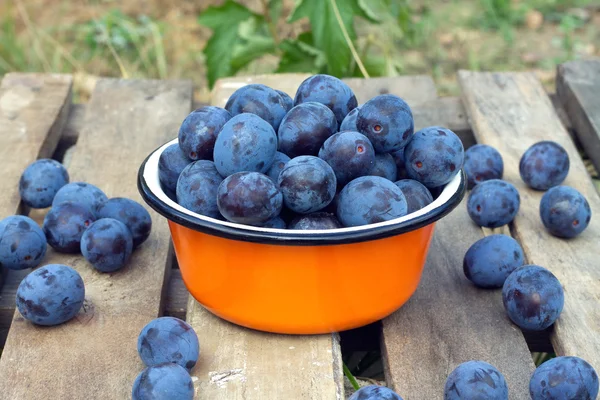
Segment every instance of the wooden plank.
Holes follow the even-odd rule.
[[[557,354],[584,357],[596,370],[600,369],[600,264],[598,257],[598,244],[600,240],[600,199],[571,139],[554,111],[551,102],[537,78],[532,73],[480,73],[460,71],[458,76],[463,93],[463,98],[477,141],[496,147],[503,156],[505,168],[504,177],[519,189],[521,197],[521,206],[513,225],[513,234],[521,243],[528,261],[548,268],[559,278],[565,290],[565,307],[552,332],[551,339]],[[529,190],[520,178],[518,167],[520,158],[527,148],[539,140],[554,140],[565,148],[570,158],[570,172],[564,183],[577,189],[588,199],[592,213],[592,219],[587,229],[578,237],[572,240],[565,240],[551,236],[544,228],[539,217],[539,205],[543,192]]]
[[[387,384],[407,400],[442,399],[447,375],[460,363],[471,360],[484,360],[496,366],[504,375],[509,386],[511,399],[529,400],[528,386],[529,378],[535,367],[522,333],[505,320],[500,290],[481,290],[470,283],[464,275],[462,268],[464,254],[473,243],[483,237],[483,231],[472,223],[466,211],[466,198],[455,210],[437,223],[421,283],[412,298],[400,310],[383,320],[382,351]]]
[[[5,75],[0,86],[0,160],[2,160],[2,179],[0,179],[0,218],[16,213],[20,200],[18,189],[18,183],[21,175],[27,165],[39,158],[50,157],[55,149],[66,121],[71,103],[72,77],[68,75],[10,73]]]
[[[412,76],[386,77],[365,79],[359,78],[346,78],[342,80],[351,87],[355,94],[359,104],[363,104],[370,99],[378,95],[390,93],[401,97],[413,108],[423,103],[437,98],[437,90],[432,78],[426,75],[410,75]]]
[[[438,98],[434,82],[430,76],[416,75],[390,78],[373,78],[366,80],[359,78],[347,78],[343,79],[353,90],[360,105],[378,94],[390,93],[398,95],[408,102],[411,107],[415,107],[424,102]],[[228,99],[234,91],[243,86],[252,83],[261,83],[276,89],[284,91],[294,98],[297,88],[302,81],[311,75],[291,73],[289,74],[265,75],[225,78],[216,82],[212,94],[212,104],[217,106],[224,107]]]
[[[191,297],[188,306],[187,319],[197,332],[202,348],[199,361],[192,374],[195,385],[197,399],[273,399],[344,399],[342,365],[338,334],[311,336],[287,335],[272,334],[246,329],[229,323],[212,315]]]
[[[150,237],[134,254],[128,266],[114,274],[97,273],[81,256],[58,254],[52,251],[47,258],[47,263],[64,263],[78,270],[86,284],[86,304],[76,318],[61,326],[49,329],[43,329],[26,322],[16,311],[0,363],[0,394],[13,400],[51,397],[63,399],[130,399],[132,383],[143,367],[135,345],[139,333],[145,324],[159,315],[161,295],[167,274],[169,239],[169,231],[165,220],[152,211],[153,227]],[[154,149],[173,137],[180,123],[191,110],[192,98],[192,84],[187,81],[159,81],[100,79],[95,87],[86,113],[85,120],[69,170],[73,181],[85,181],[100,186],[110,197],[123,196],[142,202],[136,186],[136,177],[140,163]],[[61,379],[47,371],[59,371]]]
[[[21,281],[30,271],[16,271],[8,275],[0,293],[0,348],[3,348],[15,311],[15,301],[16,291]],[[181,273],[178,269],[172,269],[170,276],[165,299],[164,314],[176,317],[182,319],[186,319],[187,305],[189,297],[189,293],[182,280]]]
[[[467,120],[463,104],[459,97],[443,97],[429,100],[413,107],[412,110],[415,121],[415,129],[420,129],[430,126],[443,126],[455,132],[460,138],[465,148],[472,146],[475,142],[470,126]]]
[[[592,161],[596,169],[600,171],[600,100],[599,96],[600,90],[600,59],[573,61],[562,64],[558,66],[556,83],[558,98],[567,113],[572,124],[576,135],[587,155]]]

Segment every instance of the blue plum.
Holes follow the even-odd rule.
[[[196,365],[199,355],[199,351],[200,347],[198,337],[194,330],[187,322],[175,317],[166,316],[154,319],[144,326],[138,337],[137,347],[140,357],[146,366],[154,366],[162,363],[169,362],[178,364],[189,371]]]
[[[84,303],[85,291],[84,283],[78,272],[69,266],[58,264],[50,264],[39,268],[29,274],[21,281],[16,294],[16,306],[23,317],[34,324],[48,326],[61,324],[76,316]]]
[[[282,194],[273,181],[266,175],[256,172],[240,172],[229,176],[219,185],[216,198],[219,211],[229,221],[237,223],[260,226],[266,223],[280,214],[283,202],[283,198]]]
[[[404,149],[399,149],[401,150],[394,151],[390,153],[394,159],[397,167],[397,178],[395,178],[399,180],[402,179],[407,179],[408,177],[406,171],[404,155]]]
[[[290,157],[283,153],[277,152],[274,158],[273,163],[269,169],[266,173],[267,177],[268,175],[274,183],[277,183],[278,178],[279,174],[284,167],[286,163],[290,161]]]
[[[568,186],[559,185],[551,188],[543,195],[540,204],[540,216],[543,223],[547,230],[554,236],[564,238],[572,238],[577,236],[583,232],[588,226],[591,220],[591,211],[590,206],[587,200],[580,192],[573,188]]]
[[[10,216],[0,221],[0,268],[3,267],[14,270],[33,268],[39,265],[46,253],[47,249],[47,241],[44,233],[35,221],[28,217],[19,215]]]
[[[56,194],[52,203],[53,207],[65,202],[73,202],[86,207],[96,216],[99,209],[104,202],[108,200],[108,198],[104,192],[94,185],[83,182],[72,182],[62,187]]]
[[[403,179],[396,182],[395,183],[401,190],[406,199],[407,205],[407,214],[412,213],[428,205],[434,201],[431,192],[422,184],[416,180],[408,179]]]
[[[159,176],[159,180],[164,191],[172,197],[175,198],[177,183],[179,177],[184,168],[188,166],[192,161],[185,154],[177,143],[174,143],[166,148],[160,155],[158,166]]]
[[[464,170],[467,176],[468,189],[472,189],[476,184],[489,179],[501,179],[503,176],[504,166],[502,156],[494,147],[483,144],[475,144],[466,150],[464,156]]]
[[[286,112],[289,112],[294,105],[294,102],[292,98],[286,93],[282,91],[275,89],[275,90],[281,97],[283,101]]]
[[[398,394],[391,389],[384,386],[374,385],[370,385],[362,387],[351,395],[348,400],[404,400]]]
[[[58,252],[65,253],[80,253],[80,244],[81,238],[84,232],[95,220],[95,216],[88,208],[77,203],[69,202],[65,202],[55,206],[53,206],[44,218],[43,228],[48,244]]]
[[[130,259],[133,251],[133,242],[132,235],[129,229],[125,224],[118,220],[110,218],[101,218],[92,223],[88,229],[83,233],[80,245],[81,253],[90,264],[97,270],[103,272],[114,272],[124,267]]]
[[[193,382],[190,375],[186,369],[175,363],[163,363],[158,365],[147,367],[139,374],[134,382],[132,390],[132,400],[193,400],[194,396],[194,389]]]
[[[516,215],[520,206],[520,196],[515,186],[508,182],[496,179],[492,179],[477,184],[469,194],[467,202],[467,210],[470,217],[478,226],[492,228],[496,228],[510,223]]]
[[[395,161],[393,157],[390,153],[384,153],[382,154],[376,154],[374,164],[368,175],[376,176],[380,176],[385,178],[393,182],[397,180],[397,167]]]
[[[484,361],[472,360],[460,364],[450,373],[446,381],[444,389],[444,400],[508,400],[508,386],[502,373],[494,366]]]
[[[286,102],[277,91],[263,84],[250,84],[237,89],[228,100],[224,108],[229,111],[233,117],[240,114],[249,113],[256,115],[271,125],[275,132],[277,131],[283,118],[287,114]]]
[[[357,107],[350,111],[343,120],[339,128],[339,131],[357,131],[358,129],[356,123],[360,106],[357,106]]]
[[[297,90],[294,100],[294,106],[306,102],[318,102],[325,105],[333,111],[339,126],[347,114],[352,110],[357,107],[358,103],[355,95],[350,87],[338,78],[324,74],[317,74],[309,77],[303,81]]]
[[[503,305],[511,321],[521,328],[526,330],[537,331],[544,330],[553,324],[562,312],[564,304],[564,292],[560,282],[549,270],[537,265],[524,265],[514,270],[507,278],[502,289]]]
[[[300,230],[321,230],[341,228],[343,227],[335,215],[330,213],[320,211],[305,215],[299,216],[290,223],[289,229]]]
[[[367,137],[357,132],[349,131],[344,131],[333,135],[325,141],[318,154],[318,156],[329,164],[334,171],[338,185],[342,186],[354,179],[358,177],[367,175],[373,167],[375,163],[375,153],[372,145]]]
[[[501,234],[494,234],[478,240],[469,248],[465,254],[463,261],[463,270],[466,277],[475,285],[482,288],[501,288],[508,276],[517,268],[523,266],[524,262],[524,254],[522,248],[516,240],[509,236]]]
[[[277,150],[277,137],[272,127],[255,114],[243,113],[235,116],[224,125],[215,143],[214,152],[214,162],[219,173],[224,177],[243,171],[266,173],[273,163]]]
[[[152,220],[150,215],[146,208],[139,203],[129,198],[118,197],[114,197],[105,202],[98,211],[98,218],[112,218],[121,222],[127,226],[132,234],[133,242],[133,247],[136,248],[148,239],[152,228]]]
[[[279,150],[292,158],[303,155],[312,155],[316,156],[324,142],[332,135],[337,132],[337,122],[335,116],[331,110],[323,104],[315,102],[305,102],[293,107],[286,115],[283,119],[279,128],[278,133]]]
[[[451,181],[463,166],[464,160],[464,149],[460,138],[453,132],[449,129],[433,126],[421,130],[415,133],[413,137],[404,150],[405,164],[406,172],[409,178],[417,180],[430,189],[444,185]]]
[[[328,205],[333,199],[336,193],[336,189],[337,183],[334,171],[329,164],[320,158],[312,156],[301,156],[291,159],[285,166],[278,178],[278,185],[281,190],[286,207],[299,214],[308,214],[320,210]]]
[[[223,178],[217,170],[213,162],[206,160],[198,160],[189,165],[182,172],[178,180],[176,192],[178,204],[191,211],[206,216],[218,219],[221,217],[217,204],[217,193],[219,186],[222,182]]]
[[[215,141],[224,124],[233,116],[225,109],[213,106],[204,106],[193,111],[186,117],[179,128],[178,137],[179,146],[185,155],[191,160],[202,160],[200,159],[212,160]]]
[[[23,203],[32,208],[40,209],[50,207],[57,191],[69,182],[69,175],[63,164],[51,159],[40,159],[28,165],[22,174],[19,181],[19,193]]]
[[[547,361],[538,366],[531,377],[529,385],[529,391],[532,400],[549,400],[553,399],[568,400],[595,400],[599,392],[599,381],[597,373],[593,367],[585,360],[579,357],[573,356],[558,356]]]
[[[286,223],[280,216],[273,218],[268,221],[261,226],[268,228],[281,229],[286,229]]]
[[[356,121],[357,130],[369,138],[376,152],[381,153],[385,153],[399,150],[405,147],[411,140],[414,133],[414,122],[411,110],[407,103],[399,97],[391,94],[384,94],[372,98],[361,106]]]
[[[337,206],[337,216],[341,223],[347,227],[371,224],[394,219],[401,217],[407,214],[407,202],[405,197],[400,188],[390,181],[384,178],[376,176],[364,176],[355,179],[346,185],[339,194]]]
[[[532,145],[525,151],[520,160],[519,169],[520,175],[523,181],[530,187],[536,190],[544,191],[563,182],[568,174],[570,166],[569,156],[565,149],[560,145],[553,141],[541,141]]]

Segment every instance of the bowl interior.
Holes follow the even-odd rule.
[[[167,147],[178,142],[177,137],[152,152],[140,168],[138,184],[144,198],[153,208],[166,217],[194,228],[195,224],[232,230],[242,235],[267,234],[284,237],[292,232],[295,237],[332,237],[338,235],[355,235],[360,233],[395,227],[415,225],[414,229],[424,225],[420,222],[431,219],[430,223],[446,214],[459,203],[465,193],[465,178],[462,170],[447,184],[437,198],[427,206],[403,217],[364,226],[348,227],[326,230],[295,230],[259,227],[252,226],[219,220],[192,212],[173,201],[163,190],[160,183],[158,167],[161,154]],[[176,215],[180,218],[171,218]]]

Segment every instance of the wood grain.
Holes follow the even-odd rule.
[[[38,158],[46,158],[51,156],[57,144],[68,116],[71,103],[72,77],[67,75],[9,73],[4,76],[0,88],[0,160],[2,160],[2,179],[0,179],[0,218],[15,214],[20,202],[18,183],[21,175],[26,167]]]
[[[16,311],[0,363],[0,391],[6,399],[112,399],[119,400],[130,398],[133,381],[143,367],[136,350],[137,337],[144,325],[159,315],[162,291],[168,272],[169,231],[165,220],[152,211],[153,224],[151,236],[134,254],[128,266],[116,273],[104,274],[95,271],[81,256],[58,254],[50,251],[45,263],[63,263],[74,267],[82,276],[86,289],[86,302],[79,315],[67,323],[56,327],[47,328],[37,327],[26,321]],[[187,81],[157,81],[100,79],[95,87],[85,117],[84,127],[80,134],[69,170],[73,181],[84,181],[97,185],[111,197],[124,196],[142,202],[136,186],[137,171],[144,158],[154,149],[174,137],[180,123],[191,110],[192,98],[192,84]]]
[[[554,328],[551,338],[556,354],[580,356],[592,364],[596,370],[600,370],[600,260],[598,256],[598,244],[600,240],[600,200],[583,163],[571,139],[556,114],[541,84],[532,73],[480,73],[460,71],[458,75],[463,94],[463,100],[477,141],[497,148],[503,156],[505,168],[504,178],[516,186],[521,196],[521,207],[513,223],[513,233],[522,245],[528,262],[546,267],[557,276],[565,290],[565,307]],[[562,145],[570,156],[570,171],[563,184],[574,187],[586,197],[591,207],[592,217],[588,227],[579,237],[569,240],[553,237],[544,228],[539,216],[539,205],[543,192],[528,189],[520,178],[518,167],[520,157],[530,145],[542,140],[553,140]]]
[[[359,105],[380,94],[393,94],[401,97],[413,108],[423,103],[437,98],[437,91],[432,78],[426,75],[413,75],[409,76],[385,77],[365,79],[361,78],[346,78],[342,80],[351,87],[357,98]]]
[[[573,61],[558,66],[556,84],[558,97],[564,109],[568,115],[577,137],[588,156],[592,161],[596,169],[600,172],[600,59]]]
[[[237,326],[216,317],[207,311],[191,297],[188,306],[187,319],[197,332],[202,347],[200,358],[196,367],[192,372],[192,378],[195,382],[196,398],[216,400],[221,399],[242,400],[267,399],[334,399],[339,400],[344,399],[342,363],[338,334],[307,336],[273,334],[251,330]]]
[[[483,231],[472,222],[466,213],[466,197],[457,208],[437,223],[421,282],[413,297],[400,310],[383,320],[382,350],[387,383],[406,400],[432,400],[443,399],[444,386],[448,375],[460,363],[471,360],[484,360],[497,367],[505,377],[509,386],[510,399],[529,400],[528,388],[529,378],[534,369],[534,364],[521,331],[515,328],[505,315],[500,290],[482,290],[471,284],[464,275],[462,265],[464,254],[473,243],[483,237]]]

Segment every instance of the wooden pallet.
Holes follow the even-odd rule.
[[[487,291],[474,288],[462,274],[462,258],[469,245],[493,231],[476,227],[469,219],[464,203],[438,223],[421,283],[412,300],[369,332],[384,358],[370,370],[383,369],[387,385],[398,391],[406,400],[441,399],[446,376],[457,364],[470,359],[486,360],[499,368],[508,380],[511,399],[529,399],[527,384],[535,367],[529,351],[554,351],[561,355],[581,355],[600,372],[600,263],[594,257],[600,233],[600,198],[594,188],[575,144],[581,144],[597,167],[599,151],[590,151],[599,143],[600,111],[592,94],[600,92],[600,62],[568,63],[559,68],[556,96],[549,97],[532,73],[458,73],[462,98],[439,98],[430,76],[347,80],[361,103],[380,93],[393,93],[405,98],[414,111],[416,128],[442,124],[458,133],[466,147],[478,142],[494,145],[505,159],[505,178],[520,188],[522,206],[513,224],[495,231],[511,234],[521,242],[528,262],[542,265],[553,271],[565,286],[566,306],[557,324],[546,332],[525,335],[505,317],[499,290]],[[201,341],[201,358],[192,373],[198,399],[345,399],[349,393],[343,386],[342,357],[352,368],[366,351],[351,331],[332,335],[298,336],[264,334],[235,326],[208,314],[186,291],[170,247],[166,221],[151,211],[154,223],[152,237],[137,251],[128,267],[116,274],[96,274],[82,258],[50,251],[44,263],[59,262],[74,266],[86,282],[86,306],[75,319],[57,328],[37,328],[26,322],[14,308],[15,289],[26,272],[5,271],[0,297],[0,341],[5,344],[0,360],[0,399],[128,399],[134,378],[142,368],[135,345],[139,331],[149,320],[165,313],[187,319],[195,328]],[[72,77],[63,75],[7,74],[0,85],[0,150],[5,172],[0,183],[0,217],[29,211],[20,205],[16,184],[24,167],[37,158],[52,156],[66,163],[73,180],[84,180],[99,186],[110,196],[127,196],[140,201],[135,182],[136,169],[150,151],[175,136],[180,122],[193,108],[190,81],[170,81],[99,79],[88,105],[71,105]],[[537,209],[541,194],[527,189],[518,176],[518,158],[528,146],[541,139],[557,140],[569,151],[572,167],[566,182],[585,194],[592,208],[592,223],[578,239],[566,241],[549,236],[540,224]],[[211,104],[221,106],[235,89],[250,82],[260,82],[292,94],[306,75],[292,74],[223,79],[216,84]],[[343,346],[354,341],[355,353],[342,355]],[[376,271],[357,280],[377,283]],[[29,215],[41,222],[45,211],[34,210]],[[369,295],[370,289],[356,292]]]

